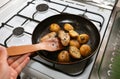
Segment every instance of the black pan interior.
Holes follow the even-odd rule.
[[[71,59],[71,62],[70,62],[66,64],[71,64],[81,62],[91,57],[95,52],[95,51],[97,48],[99,44],[100,40],[100,35],[97,29],[94,24],[89,21],[89,20],[84,18],[84,17],[76,15],[70,14],[57,14],[59,15],[55,15],[48,18],[39,23],[37,27],[35,29],[33,33],[32,40],[32,42],[33,44],[38,43],[40,38],[51,31],[49,31],[49,27],[52,23],[56,23],[60,25],[62,29],[64,27],[62,26],[66,23],[70,23],[75,28],[75,32],[76,31],[80,34],[85,33],[89,35],[90,36],[90,40],[88,42],[89,45],[91,46],[92,50],[91,52],[93,53],[89,56],[88,57],[77,60]],[[62,63],[57,61],[57,56],[60,51],[53,52],[43,51],[38,51],[38,54],[44,59],[53,63],[61,64],[65,64],[67,63]]]

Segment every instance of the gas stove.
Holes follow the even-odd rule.
[[[43,20],[49,17],[57,14],[66,13],[78,15],[87,17],[89,20],[95,24],[100,33],[101,39],[101,43],[107,28],[107,25],[112,11],[112,7],[111,9],[101,8],[103,7],[94,6],[90,4],[86,4],[86,3],[69,0],[32,0],[28,1],[22,0],[18,3],[16,0],[11,0],[4,4],[1,8],[1,13],[0,17],[4,18],[0,20],[1,24],[0,29],[0,36],[1,40],[0,41],[0,45],[7,47],[19,45],[32,44],[31,38],[32,36],[32,34],[36,26]],[[29,63],[24,69],[22,73],[20,74],[21,78],[22,79],[88,79],[90,75],[92,69],[96,58],[98,53],[96,53],[90,61],[85,64],[82,64],[83,66],[81,67],[78,66],[81,65],[81,64],[77,65],[73,68],[73,66],[69,67],[70,68],[60,66],[55,64],[52,64],[44,60],[38,55],[36,54],[35,56],[31,57],[31,61]],[[98,49],[96,52],[99,52],[100,45]]]

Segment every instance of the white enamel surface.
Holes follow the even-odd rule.
[[[62,73],[49,68],[33,60],[30,61],[30,62],[24,70],[21,75],[22,75],[22,79],[88,79],[90,73],[94,62],[95,61],[95,57],[93,57],[93,63],[92,61],[89,65],[81,75],[73,77],[74,76],[69,76]],[[16,16],[6,24],[8,24],[14,27],[12,28],[6,26],[0,29],[0,43],[3,44],[4,44],[5,39],[11,35],[13,30],[18,27],[23,27],[25,31],[32,34],[34,30],[38,23],[36,22],[30,21],[28,20],[24,25],[20,25],[27,19],[22,18],[18,16]],[[111,10],[107,10],[107,9],[100,8],[93,6],[84,4],[69,0],[50,0],[52,1],[66,5],[73,6],[71,7],[79,8],[90,11],[96,12],[100,14],[105,17],[105,22],[102,27],[103,27],[100,33],[102,39],[103,36],[106,29],[106,26],[110,16]],[[2,23],[6,22],[9,18],[15,14],[22,8],[26,5],[28,1],[24,0],[11,0],[10,2],[0,9],[0,23]],[[32,2],[36,4],[31,4],[26,8],[20,12],[20,14],[30,18],[32,18],[32,15],[35,11],[36,13],[36,6],[39,4],[45,3],[49,5],[49,6],[58,10],[59,11],[63,11],[65,7],[65,6],[55,4],[46,2],[43,0],[34,0],[36,1]],[[18,37],[17,37],[13,35],[12,38],[7,41],[8,46],[19,45],[27,44],[31,44],[31,37],[32,36],[25,33],[22,36]],[[37,12],[34,17],[35,20],[37,20],[41,21],[48,17],[59,13],[53,10],[49,9],[48,10],[48,11],[41,13],[42,12]],[[74,14],[83,14],[83,12],[72,8],[68,8],[63,12]],[[89,13],[86,14],[89,18],[94,19],[101,22],[101,18],[99,16],[93,15],[89,15]],[[100,29],[99,26],[99,24],[95,23],[93,23],[97,26],[98,30]],[[0,4],[0,5],[4,3],[6,2],[4,2]],[[23,78],[26,77],[28,78]],[[69,1],[71,2],[68,2]]]

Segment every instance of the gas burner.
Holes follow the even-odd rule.
[[[38,6],[37,4],[36,10],[40,12],[47,11],[49,7],[47,4],[39,4]]]
[[[18,36],[22,35],[24,32],[24,28],[20,27],[18,27],[13,30],[13,35]]]
[[[50,7],[46,4],[40,4],[36,6],[36,11],[37,12],[33,13],[32,18],[34,19],[35,14],[38,12],[44,12],[48,10],[49,8]]]

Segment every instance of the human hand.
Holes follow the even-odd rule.
[[[5,48],[1,46],[0,47],[0,79],[16,79],[18,75],[26,65],[27,64],[29,60],[29,55],[31,54],[26,54],[21,56],[9,57],[8,59],[7,54],[6,48]]]

